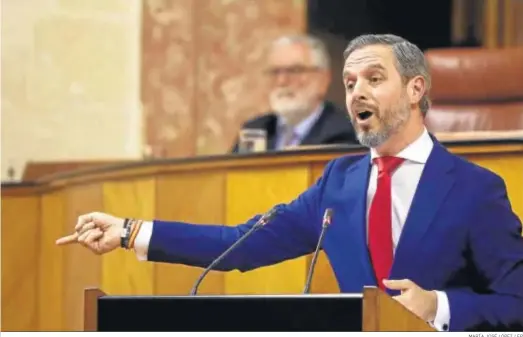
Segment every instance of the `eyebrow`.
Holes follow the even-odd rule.
[[[372,64],[366,67],[365,70],[379,70],[386,71],[385,67],[384,67],[380,64],[374,63],[376,64]],[[344,78],[349,75],[350,72],[345,68],[343,71],[342,75],[343,77]]]

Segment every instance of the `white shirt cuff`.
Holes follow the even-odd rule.
[[[136,254],[139,261],[147,261],[147,257],[149,244],[152,234],[153,228],[153,222],[149,221],[144,221],[136,237],[134,245],[134,250]]]
[[[449,327],[450,317],[450,311],[448,298],[445,292],[440,291],[436,291],[437,299],[437,309],[435,318],[433,324],[434,328],[440,331],[448,331]]]

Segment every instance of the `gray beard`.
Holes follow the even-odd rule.
[[[380,121],[384,128],[380,131],[376,132],[364,132],[360,130],[357,134],[357,138],[361,145],[371,148],[375,148],[378,147],[388,140],[393,134],[397,132],[400,127],[405,124],[409,117],[408,110],[404,110],[405,112],[400,112],[391,116],[392,118],[387,121]]]
[[[390,136],[390,132],[384,132],[386,131],[376,133],[370,132],[365,133],[361,131],[357,133],[357,137],[360,144],[366,147],[373,148],[375,148],[383,144]]]

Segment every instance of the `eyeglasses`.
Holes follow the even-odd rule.
[[[271,77],[277,77],[280,75],[294,76],[298,76],[306,73],[315,72],[319,70],[319,67],[311,66],[307,66],[295,65],[297,66],[283,67],[275,67],[265,70],[265,74]]]

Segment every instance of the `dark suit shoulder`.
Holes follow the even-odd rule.
[[[367,153],[363,154],[352,154],[346,155],[336,158],[332,160],[332,164],[335,170],[338,171],[344,171],[348,170],[351,166],[359,165],[366,161],[367,163],[369,160],[369,155],[370,154]]]
[[[324,108],[321,116],[314,128],[311,132],[314,136],[316,143],[325,144],[359,144],[354,129],[346,111],[332,102],[326,101],[324,104]]]
[[[504,185],[504,180],[500,175],[493,171],[485,167],[481,166],[476,163],[470,161],[463,157],[453,154],[449,154],[454,157],[454,161],[459,172],[459,176],[461,180],[465,180],[466,182],[476,186],[487,186],[487,185],[503,183]]]
[[[364,165],[369,162],[369,154],[349,154],[330,160],[326,165],[323,174],[325,176],[327,175],[343,177],[349,172],[351,171],[351,168],[360,165]]]
[[[489,169],[481,166],[459,155],[450,152],[444,145],[440,143],[433,137],[434,143],[434,151],[437,150],[441,153],[438,158],[438,166],[443,162],[448,161],[452,162],[452,172],[456,179],[456,186],[460,189],[467,191],[472,198],[481,197],[485,196],[485,194],[489,194],[492,188],[505,188],[505,183],[501,176]]]
[[[260,128],[267,129],[269,125],[274,124],[277,120],[277,116],[273,113],[265,113],[265,114],[254,117],[248,120],[243,123],[242,128]]]

